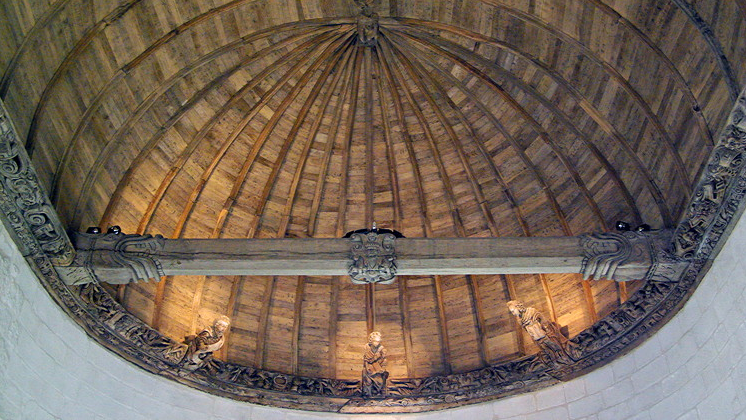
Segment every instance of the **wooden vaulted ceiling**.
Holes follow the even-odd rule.
[[[357,44],[357,7],[352,0],[283,1],[279,0],[188,1],[146,0],[20,0],[0,4],[0,93],[63,221],[73,230],[118,224],[124,232],[191,238],[335,237],[372,224],[397,229],[409,237],[558,236],[610,230],[618,219],[659,228],[673,226],[680,217],[726,115],[746,79],[746,4],[741,0],[710,0],[705,2],[632,0],[508,1],[495,0],[429,1],[383,0],[373,6],[380,16],[380,33],[375,48]],[[219,358],[265,369],[310,376],[352,379],[360,376],[360,348],[372,328],[383,332],[392,377],[420,377],[466,371],[537,350],[507,311],[505,302],[516,298],[543,311],[575,335],[618,306],[640,285],[582,281],[578,275],[403,276],[393,285],[359,286],[337,277],[177,277],[110,290],[128,310],[167,335],[179,339],[225,314],[234,320]]]

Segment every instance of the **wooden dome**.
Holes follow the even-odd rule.
[[[125,233],[161,234],[170,238],[325,238],[377,224],[412,237],[563,236],[610,230],[618,220],[660,228],[673,227],[685,211],[696,181],[746,75],[746,11],[742,2],[712,0],[694,5],[684,2],[571,0],[511,2],[498,0],[429,1],[383,0],[371,5],[380,18],[372,41],[361,42],[358,21],[361,9],[351,0],[284,1],[280,0],[184,1],[156,0],[49,1],[19,0],[0,6],[0,93],[62,220],[72,230],[119,224]],[[127,311],[177,341],[225,314],[233,319],[226,344],[216,358],[262,369],[317,378],[355,379],[360,377],[361,347],[371,329],[383,332],[392,378],[420,378],[464,372],[538,351],[507,310],[506,301],[517,299],[544,312],[575,336],[621,305],[641,284],[583,281],[580,275],[403,276],[393,285],[354,285],[345,277],[293,277],[185,276],[109,289]]]

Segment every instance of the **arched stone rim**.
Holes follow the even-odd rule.
[[[558,370],[548,368],[533,356],[464,373],[419,379],[392,380],[399,394],[380,399],[364,399],[359,396],[355,382],[294,376],[217,361],[194,372],[179,371],[177,364],[168,358],[168,347],[175,343],[127,312],[99,285],[67,286],[59,279],[52,264],[53,259],[68,253],[60,225],[46,195],[41,192],[37,178],[4,108],[0,102],[0,184],[0,208],[3,213],[3,221],[49,294],[92,338],[118,355],[148,371],[210,393],[258,404],[315,411],[354,413],[413,412],[436,410],[490,400],[551,385],[574,377],[603,365],[628,352],[663,325],[681,308],[704,275],[743,210],[746,193],[746,91],[740,95],[696,188],[685,217],[678,225],[672,245],[678,255],[694,261],[678,283],[648,282],[618,309],[574,338],[580,352],[579,360]],[[55,236],[36,228],[40,222],[51,226]]]

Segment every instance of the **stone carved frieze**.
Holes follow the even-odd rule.
[[[678,281],[686,269],[689,263],[686,259],[669,252],[672,232],[668,230],[644,232],[633,231],[586,234],[581,237],[581,242],[585,255],[581,269],[584,279],[611,279],[619,281],[635,280]]]
[[[22,143],[19,139],[2,101],[0,101],[0,207],[9,230],[21,241],[21,252],[27,255],[31,242],[36,242],[55,264],[66,265],[73,260],[74,250],[57,215],[40,183]]]
[[[122,284],[151,279],[159,280],[164,274],[156,254],[163,249],[165,240],[162,236],[117,234],[118,233],[96,234],[87,234],[79,233],[74,235],[75,246],[78,252],[74,260],[69,266],[56,268],[58,272],[65,282],[70,285],[87,283],[92,281]]]
[[[742,205],[746,147],[746,98],[743,93],[738,99],[719,141],[712,153],[703,175],[695,188],[692,200],[685,217],[676,229],[674,239],[675,255],[686,258],[702,258],[711,253],[713,247],[708,245],[708,236],[718,239],[734,215],[740,212]]]
[[[379,233],[375,231],[364,233],[353,233],[349,238],[351,245],[350,251],[351,259],[348,271],[353,283],[358,284],[374,283],[389,284],[393,282],[397,272],[394,234],[388,233]]]

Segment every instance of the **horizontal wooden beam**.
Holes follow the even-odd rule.
[[[559,273],[583,273],[586,278],[612,278],[620,281],[656,277],[670,281],[680,272],[685,261],[677,260],[665,253],[665,247],[670,241],[670,231],[595,234],[570,237],[437,238],[395,238],[393,234],[359,233],[345,239],[166,239],[160,236],[112,234],[76,234],[74,240],[77,253],[72,265],[56,267],[58,272],[69,285],[95,281],[119,284],[174,275],[282,275],[327,276],[350,275],[355,283],[390,282],[398,275],[449,275]]]

